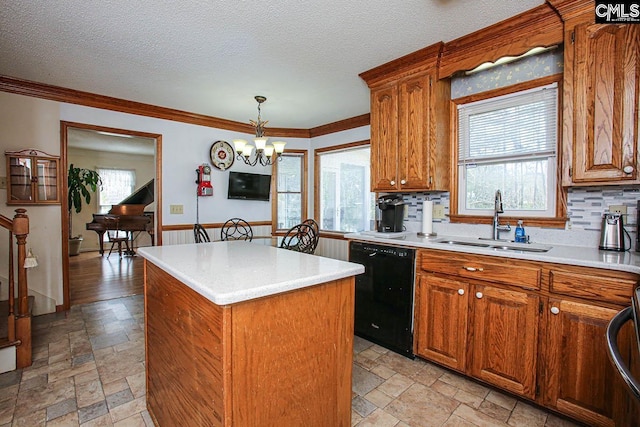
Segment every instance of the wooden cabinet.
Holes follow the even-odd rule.
[[[637,285],[638,277],[630,273],[569,266],[551,265],[548,273],[550,296],[545,311],[547,330],[544,340],[545,349],[544,353],[545,373],[542,387],[545,391],[544,404],[589,425],[598,426],[629,425],[622,422],[630,405],[624,385],[608,358],[605,332],[610,319],[623,308],[629,305],[633,289]],[[636,344],[628,325],[621,333],[620,347],[626,351]]]
[[[394,192],[403,191],[449,190],[449,144],[448,140],[450,87],[449,80],[438,80],[436,65],[443,44],[438,44],[361,74],[371,89],[371,183],[372,191]]]
[[[539,313],[539,296],[516,289],[504,289],[491,286],[475,286],[473,296],[473,313],[471,330],[473,338],[472,360],[470,372],[472,376],[533,400],[536,396]]]
[[[617,373],[608,359],[605,336],[607,324],[617,312],[616,310],[559,298],[550,298],[548,310],[548,341],[545,356],[546,365],[545,386],[547,404],[561,412],[594,426],[614,426],[614,411],[618,402],[624,401],[624,390],[618,384]]]
[[[444,251],[420,250],[418,258],[414,331],[415,351],[417,355],[531,400],[589,425],[598,426],[634,425],[628,422],[639,411],[608,358],[605,332],[610,319],[630,302],[633,289],[638,285],[638,275],[626,272]],[[624,355],[633,355],[631,350],[636,344],[630,324],[621,333],[619,345]],[[632,365],[631,369],[639,370],[640,366]]]
[[[461,372],[466,372],[467,339],[469,288],[469,282],[452,278],[445,279],[435,275],[425,274],[419,274],[416,289],[415,307],[416,313],[421,314],[415,318],[415,352],[419,355]]]
[[[53,156],[38,150],[26,149],[27,150],[5,152],[7,164],[7,205],[54,204],[60,204],[60,182],[59,157]]]
[[[416,354],[533,400],[536,396],[538,337],[540,306],[539,296],[524,289],[535,289],[539,286],[540,270],[534,264],[522,262],[522,281],[511,275],[503,274],[500,282],[514,285],[505,287],[492,280],[500,269],[505,273],[509,269],[518,268],[511,260],[501,266],[498,261],[489,257],[461,254],[446,254],[429,251],[421,251],[420,264],[422,271],[418,279],[415,330]],[[472,280],[465,277],[476,276]]]
[[[638,142],[638,110],[640,83],[640,29],[639,25],[593,24],[593,8],[586,13],[565,21],[563,137],[563,184],[567,186],[597,184],[640,184]]]

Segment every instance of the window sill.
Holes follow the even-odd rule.
[[[522,219],[525,226],[529,226],[564,229],[566,224],[567,218],[561,218],[521,217],[500,216],[501,223],[505,224],[509,223],[515,226],[518,221]],[[492,225],[493,217],[484,216],[462,215],[449,215],[450,223],[457,223],[480,224],[485,224]]]

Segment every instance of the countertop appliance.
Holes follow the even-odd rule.
[[[621,252],[626,250],[625,245],[623,218],[620,213],[605,212],[602,217],[601,231],[599,249],[604,250],[620,251]]]
[[[349,248],[349,261],[364,265],[366,272],[355,277],[355,334],[370,341],[410,358],[414,358],[413,349],[413,309],[415,249],[403,248],[355,241],[351,241]]]
[[[608,325],[606,335],[609,358],[629,389],[636,413],[640,413],[640,376],[638,370],[634,370],[628,365],[628,360],[638,360],[640,352],[640,287],[635,289],[632,299],[632,305],[624,309],[614,316]],[[631,352],[636,354],[623,354],[618,344],[618,335],[623,326],[629,321],[633,322],[637,347],[633,344]]]
[[[387,195],[379,197],[377,201],[377,206],[380,211],[380,219],[378,223],[378,232],[399,232],[403,231],[403,224],[405,209],[405,204],[401,195],[395,194],[393,195]]]

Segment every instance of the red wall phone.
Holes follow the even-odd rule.
[[[197,176],[196,183],[198,184],[197,193],[198,196],[213,196],[213,188],[211,184],[211,168],[208,164],[204,164],[199,166],[196,170]]]

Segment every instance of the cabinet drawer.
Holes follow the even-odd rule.
[[[638,277],[631,273],[620,272],[611,270],[602,270],[576,267],[575,269],[562,268],[562,269],[555,268],[550,270],[549,275],[550,292],[597,301],[602,301],[625,305],[629,305],[633,290],[637,283]]]
[[[518,260],[496,257],[490,257],[439,251],[421,251],[420,260],[420,268],[425,271],[440,273],[444,274],[517,286],[527,289],[540,289],[541,278],[542,274],[540,266],[534,263]]]

